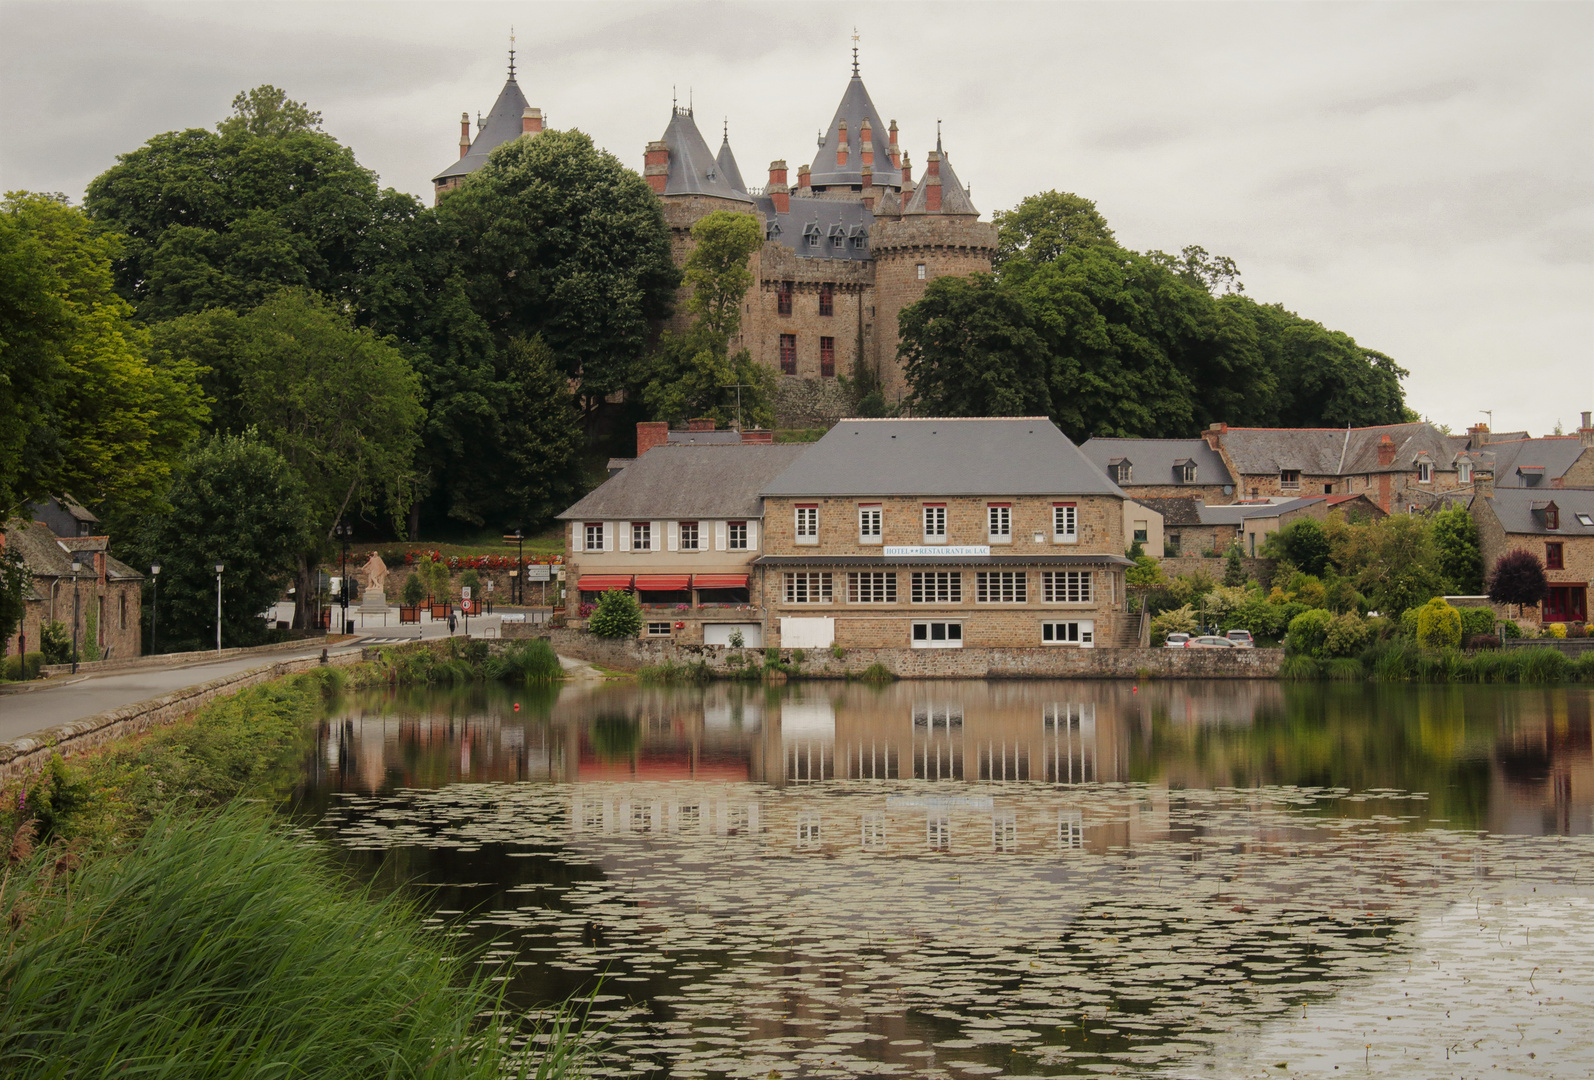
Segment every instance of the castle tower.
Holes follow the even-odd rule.
[[[530,107],[516,80],[513,42],[509,54],[509,67],[507,80],[486,118],[479,118],[477,135],[471,138],[469,113],[462,114],[459,158],[433,178],[435,203],[445,193],[460,186],[468,175],[485,164],[493,150],[505,143],[522,136],[534,137],[543,130],[543,117],[540,109]]]
[[[886,168],[885,162],[895,162],[896,123],[883,121],[861,79],[855,59],[853,72],[829,127],[819,141],[819,148],[802,187],[811,187],[813,194],[829,198],[858,198],[863,186],[864,166],[872,167],[874,185],[900,187],[894,168]]]
[[[895,400],[907,391],[897,356],[899,315],[903,308],[921,299],[929,282],[939,277],[990,271],[998,243],[995,225],[979,221],[979,213],[951,165],[938,136],[936,147],[927,157],[925,174],[909,195],[881,198],[875,208],[876,217],[869,236],[870,251],[875,261],[876,332],[874,361],[886,400]],[[903,155],[903,176],[908,175],[907,157]]]

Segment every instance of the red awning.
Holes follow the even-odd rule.
[[[746,588],[748,584],[748,576],[744,574],[699,574],[694,576],[693,587],[699,589],[725,589]]]
[[[684,574],[668,574],[666,575],[637,575],[635,582],[635,588],[640,591],[681,591],[689,589],[690,575]]]
[[[631,586],[633,580],[631,575],[582,575],[578,582],[578,591],[593,591],[628,590]]]

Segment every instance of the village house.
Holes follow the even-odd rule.
[[[1594,428],[1591,424],[1591,412],[1581,413],[1581,426],[1577,434],[1531,438],[1521,434],[1492,435],[1484,424],[1470,428],[1467,461],[1487,466],[1495,488],[1527,488],[1540,490],[1570,487],[1594,487]],[[1470,487],[1472,480],[1470,468],[1462,484]]]
[[[1021,418],[845,420],[834,427],[764,490],[764,544],[754,564],[763,580],[767,643],[787,647],[1115,647],[1136,644],[1138,629],[1125,613],[1124,496],[1047,417]]]
[[[20,628],[5,644],[5,655],[13,655],[24,649],[38,653],[43,627],[53,622],[63,623],[71,637],[75,618],[79,657],[85,659],[137,657],[141,652],[141,607],[143,575],[109,555],[107,536],[60,536],[43,522],[16,518],[7,523],[0,537],[1,544],[20,553],[33,581],[25,599],[25,611]],[[79,519],[69,513],[57,522],[63,529],[75,529]]]
[[[765,434],[743,443],[736,432],[709,433],[733,437],[702,442],[672,441],[666,424],[638,424],[638,458],[628,462],[607,481],[559,516],[566,524],[567,616],[577,618],[607,590],[633,591],[645,612],[643,634],[689,644],[727,644],[737,631],[747,646],[762,645],[761,596],[750,566],[764,545],[761,489],[801,455],[807,445],[772,445]]]
[[[1202,438],[1178,439],[1103,438],[1097,436],[1080,445],[1081,452],[1132,499],[1194,498],[1211,505],[1233,502],[1237,497],[1233,479],[1221,455]]]
[[[1524,613],[1547,623],[1588,622],[1588,590],[1594,579],[1594,488],[1540,490],[1494,487],[1487,474],[1480,474],[1469,511],[1477,524],[1485,572],[1489,571],[1501,555],[1520,548],[1533,554],[1542,561],[1549,584],[1548,595],[1537,611],[1530,607]]]

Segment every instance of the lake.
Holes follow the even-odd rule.
[[[651,687],[623,681],[521,691],[492,685],[348,695],[330,709],[297,797],[299,811],[362,878],[410,890],[508,985],[512,1002],[530,1012],[572,994],[589,995],[610,1046],[598,1074],[683,1077],[1362,1076],[1588,1076],[1594,1057],[1594,690],[1570,687],[1012,681]]]

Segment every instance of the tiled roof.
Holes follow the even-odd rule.
[[[696,126],[691,109],[676,107],[662,139],[670,151],[664,195],[693,194],[709,195],[741,202],[753,202],[752,198],[741,189],[739,175],[735,184],[721,171],[719,162]]]
[[[1133,464],[1134,470],[1131,485],[1178,484],[1183,482],[1175,466],[1180,459],[1189,459],[1197,465],[1196,485],[1231,485],[1233,481],[1221,456],[1202,439],[1146,439],[1097,437],[1086,441],[1079,449],[1103,471],[1115,459],[1126,458]]]
[[[839,422],[790,468],[764,489],[767,495],[798,496],[928,496],[1111,495],[1126,497],[1047,417],[1022,418],[894,419],[850,419]]]
[[[1193,496],[1181,497],[1135,498],[1134,501],[1148,507],[1162,516],[1165,526],[1196,526],[1202,524],[1201,511],[1205,501]]]
[[[1261,518],[1271,518],[1300,509],[1322,500],[1322,496],[1300,498],[1277,502],[1255,503],[1242,503],[1214,506],[1200,505],[1201,524],[1212,525],[1237,525],[1246,520]]]
[[[492,151],[502,144],[519,137],[523,131],[523,115],[528,103],[512,75],[506,82],[484,123],[472,140],[469,152],[463,157],[452,163],[433,178],[434,183],[471,173],[485,164]]]
[[[746,193],[747,189],[739,170],[734,154],[728,142],[728,131],[716,156],[716,161],[720,173],[735,191]]]
[[[892,165],[889,153],[889,128],[882,120],[859,76],[855,73],[851,78],[810,168],[810,183],[818,187],[862,185],[862,164],[861,133],[863,120],[867,117],[871,127],[873,184],[900,187],[900,172]],[[849,150],[846,165],[836,164],[837,148],[840,142],[840,123],[846,121]]]
[[[106,551],[108,543],[107,537],[58,538],[45,524],[15,517],[5,525],[6,543],[21,554],[26,565],[36,581],[43,579],[70,578],[73,552],[80,553],[80,579],[94,577],[93,553]],[[107,554],[105,558],[107,578],[111,580],[141,580],[143,575],[124,563]]]
[[[1241,475],[1267,475],[1293,469],[1309,475],[1345,475],[1411,471],[1422,452],[1437,469],[1453,469],[1457,450],[1449,438],[1425,421],[1360,428],[1229,428],[1222,436],[1222,447]],[[1377,449],[1386,434],[1396,448],[1392,465],[1379,466]]]
[[[600,520],[670,518],[760,518],[762,513],[761,489],[810,448],[802,444],[755,444],[713,445],[669,443],[651,449],[563,513],[558,518]]]
[[[1562,477],[1579,459],[1585,449],[1577,436],[1559,436],[1504,442],[1490,442],[1480,450],[1495,457],[1495,487],[1527,487],[1529,478],[1536,470],[1541,477],[1537,486],[1544,487],[1551,481]]]
[[[928,174],[921,178],[915,190],[902,211],[903,216],[934,213],[946,215],[978,215],[978,211],[972,202],[970,195],[957,176],[938,138],[936,152],[940,157],[938,177],[942,194],[940,208],[935,211],[929,210],[928,195],[931,188],[937,186],[928,182]]]
[[[876,216],[859,201],[794,195],[789,200],[789,211],[783,214],[776,211],[773,198],[767,195],[754,197],[753,201],[762,211],[766,221],[767,239],[777,241],[803,257],[857,260],[870,258],[866,235]],[[829,240],[838,228],[848,240],[839,246]],[[853,244],[850,239],[856,233],[864,238],[863,244]]]
[[[1542,535],[1548,537],[1594,537],[1594,526],[1584,526],[1579,519],[1580,513],[1594,520],[1594,489],[1567,488],[1543,491],[1518,489],[1497,489],[1492,497],[1483,497],[1496,513],[1506,533]],[[1542,510],[1553,501],[1558,510],[1559,528],[1551,531],[1545,525]]]

